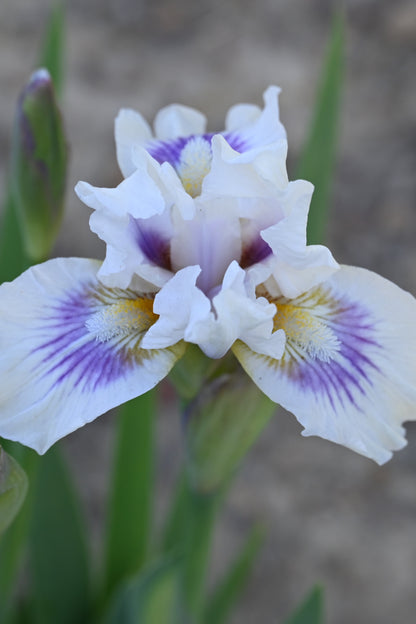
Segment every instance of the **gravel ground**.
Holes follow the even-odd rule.
[[[112,121],[121,105],[137,108],[151,119],[160,107],[177,100],[205,111],[211,128],[222,128],[225,111],[236,101],[261,102],[261,93],[270,82],[282,86],[281,111],[289,135],[289,165],[293,168],[304,140],[335,2],[328,0],[275,0],[239,1],[141,0],[73,0],[67,2],[67,78],[64,109],[72,154],[67,214],[55,255],[103,256],[103,246],[88,232],[88,212],[75,197],[71,187],[80,178],[99,186],[113,186],[119,181],[112,138]],[[235,614],[232,624],[275,623],[281,620],[316,581],[325,584],[328,622],[338,624],[412,622],[416,608],[416,426],[409,425],[409,446],[382,469],[344,449],[318,439],[303,439],[294,417],[279,412],[244,464],[223,516],[216,540],[215,567],[220,570],[253,522],[262,521],[268,528],[268,538],[245,594]],[[338,261],[374,269],[416,294],[416,202],[415,151],[416,137],[416,6],[412,0],[345,0],[347,23],[346,87],[344,92],[341,135],[328,243]],[[2,0],[0,7],[0,165],[6,166],[14,104],[36,56],[49,5],[47,0]],[[114,421],[110,414],[68,438],[66,449],[88,505],[94,541],[100,525]],[[181,449],[179,418],[171,407],[160,416],[159,431],[161,510],[169,494],[171,473]]]

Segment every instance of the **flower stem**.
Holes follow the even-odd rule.
[[[182,584],[182,594],[183,612],[181,623],[192,624],[200,623],[204,607],[204,593],[206,576],[216,515],[219,505],[219,495],[203,495],[190,488],[187,482],[186,497],[187,513],[184,529],[184,558]]]

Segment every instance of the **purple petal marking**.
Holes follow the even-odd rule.
[[[266,259],[272,252],[270,246],[265,242],[259,234],[255,239],[250,241],[248,245],[244,246],[240,260],[240,266],[245,269],[253,265]]]
[[[201,137],[210,143],[215,133],[206,133],[201,135],[191,135],[187,137],[180,137],[173,139],[164,141],[155,139],[146,144],[146,149],[150,154],[156,160],[161,164],[168,161],[174,168],[180,164],[181,154],[188,142],[197,136]],[[221,133],[232,148],[239,152],[243,152],[248,148],[245,139],[236,132],[225,132]]]
[[[130,218],[130,226],[135,242],[143,253],[148,261],[164,269],[171,270],[170,241],[165,239],[156,229],[152,229],[144,219],[138,219]]]
[[[300,347],[288,340],[286,353],[278,365],[282,373],[303,390],[326,398],[336,413],[338,406],[345,407],[346,403],[352,404],[356,409],[361,410],[356,400],[358,395],[365,396],[369,388],[373,386],[372,374],[380,371],[374,360],[374,354],[381,351],[382,347],[376,339],[377,327],[371,313],[358,303],[344,300],[335,303],[332,295],[319,289],[306,297],[308,311],[314,314],[310,307],[311,299],[327,300],[329,313],[319,319],[329,326],[339,340],[340,348],[336,356],[329,361],[324,361],[317,358],[307,357]],[[302,307],[302,296],[298,305]]]
[[[146,148],[150,155],[161,164],[164,162],[168,162],[174,167],[178,165],[180,161],[180,156],[183,149],[191,137],[178,137],[180,138],[165,141],[153,140],[146,145]]]
[[[87,329],[86,322],[89,317],[104,306],[116,303],[122,299],[130,299],[137,296],[132,291],[107,288],[90,284],[86,284],[77,290],[66,294],[61,300],[57,301],[49,308],[49,312],[42,320],[40,335],[46,338],[32,353],[39,353],[43,354],[42,363],[48,366],[45,376],[51,378],[51,389],[67,383],[86,392],[92,392],[126,375],[133,366],[152,356],[151,352],[140,349],[141,334],[137,332],[133,335],[117,337],[101,343]]]
[[[236,151],[240,153],[244,153],[244,152],[249,150],[252,146],[247,143],[247,139],[241,136],[238,132],[235,131],[231,132],[227,132],[222,134],[230,146]]]

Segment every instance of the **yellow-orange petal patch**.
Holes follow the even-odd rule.
[[[296,299],[292,302],[285,300],[281,301],[280,299],[271,301],[276,305],[277,311],[274,317],[274,330],[282,329],[286,332],[287,345],[299,349],[311,357],[325,361],[331,360],[339,350],[340,344],[338,339],[328,323],[321,319],[309,309],[298,304]]]

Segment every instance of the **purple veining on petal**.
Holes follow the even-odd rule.
[[[146,357],[147,352],[139,349],[140,335],[116,337],[105,342],[98,341],[88,330],[86,326],[87,319],[105,305],[117,303],[121,297],[130,298],[135,294],[130,291],[112,291],[102,286],[98,288],[86,283],[82,288],[66,294],[63,298],[51,306],[48,313],[42,320],[42,324],[39,328],[39,337],[44,336],[45,340],[31,353],[42,353],[42,363],[48,366],[45,376],[51,378],[51,388],[67,383],[86,392],[90,392],[117,380],[124,376],[132,367]]]
[[[150,155],[161,164],[168,161],[174,168],[179,165],[182,151],[186,147],[187,143],[196,137],[200,137],[211,143],[213,137],[216,133],[206,133],[199,135],[191,135],[187,137],[180,137],[173,139],[164,141],[155,139],[146,144],[146,148]],[[221,133],[233,149],[239,152],[247,151],[248,147],[245,139],[236,132]]]
[[[248,150],[252,147],[247,143],[247,140],[237,132],[233,131],[234,132],[226,132],[222,134],[230,146],[236,151],[240,153],[243,153]]]
[[[240,266],[245,269],[253,265],[266,259],[272,252],[272,250],[268,244],[263,239],[259,234],[255,239],[250,241],[250,243],[244,246],[240,260]]]
[[[317,291],[319,297],[325,297],[332,308],[324,318],[318,317],[328,325],[337,337],[340,343],[340,348],[336,356],[329,361],[323,361],[317,358],[305,357],[304,353],[294,345],[288,344],[287,352],[281,362],[281,371],[304,391],[326,398],[336,413],[338,406],[344,407],[348,403],[360,410],[357,400],[360,395],[364,397],[373,384],[372,375],[379,370],[373,359],[374,353],[379,351],[383,348],[376,339],[376,323],[371,313],[358,303],[346,301],[337,301],[335,309],[331,303],[332,298],[330,294]],[[314,298],[313,294],[309,299]]]
[[[169,162],[173,167],[177,166],[180,160],[180,156],[183,149],[191,137],[180,137],[175,139],[165,141],[157,140],[153,140],[145,146],[150,155],[161,164],[164,162]]]
[[[142,219],[135,219],[130,217],[130,227],[134,240],[148,261],[164,269],[171,270],[170,241],[165,239],[157,230],[149,226],[149,221]]]

